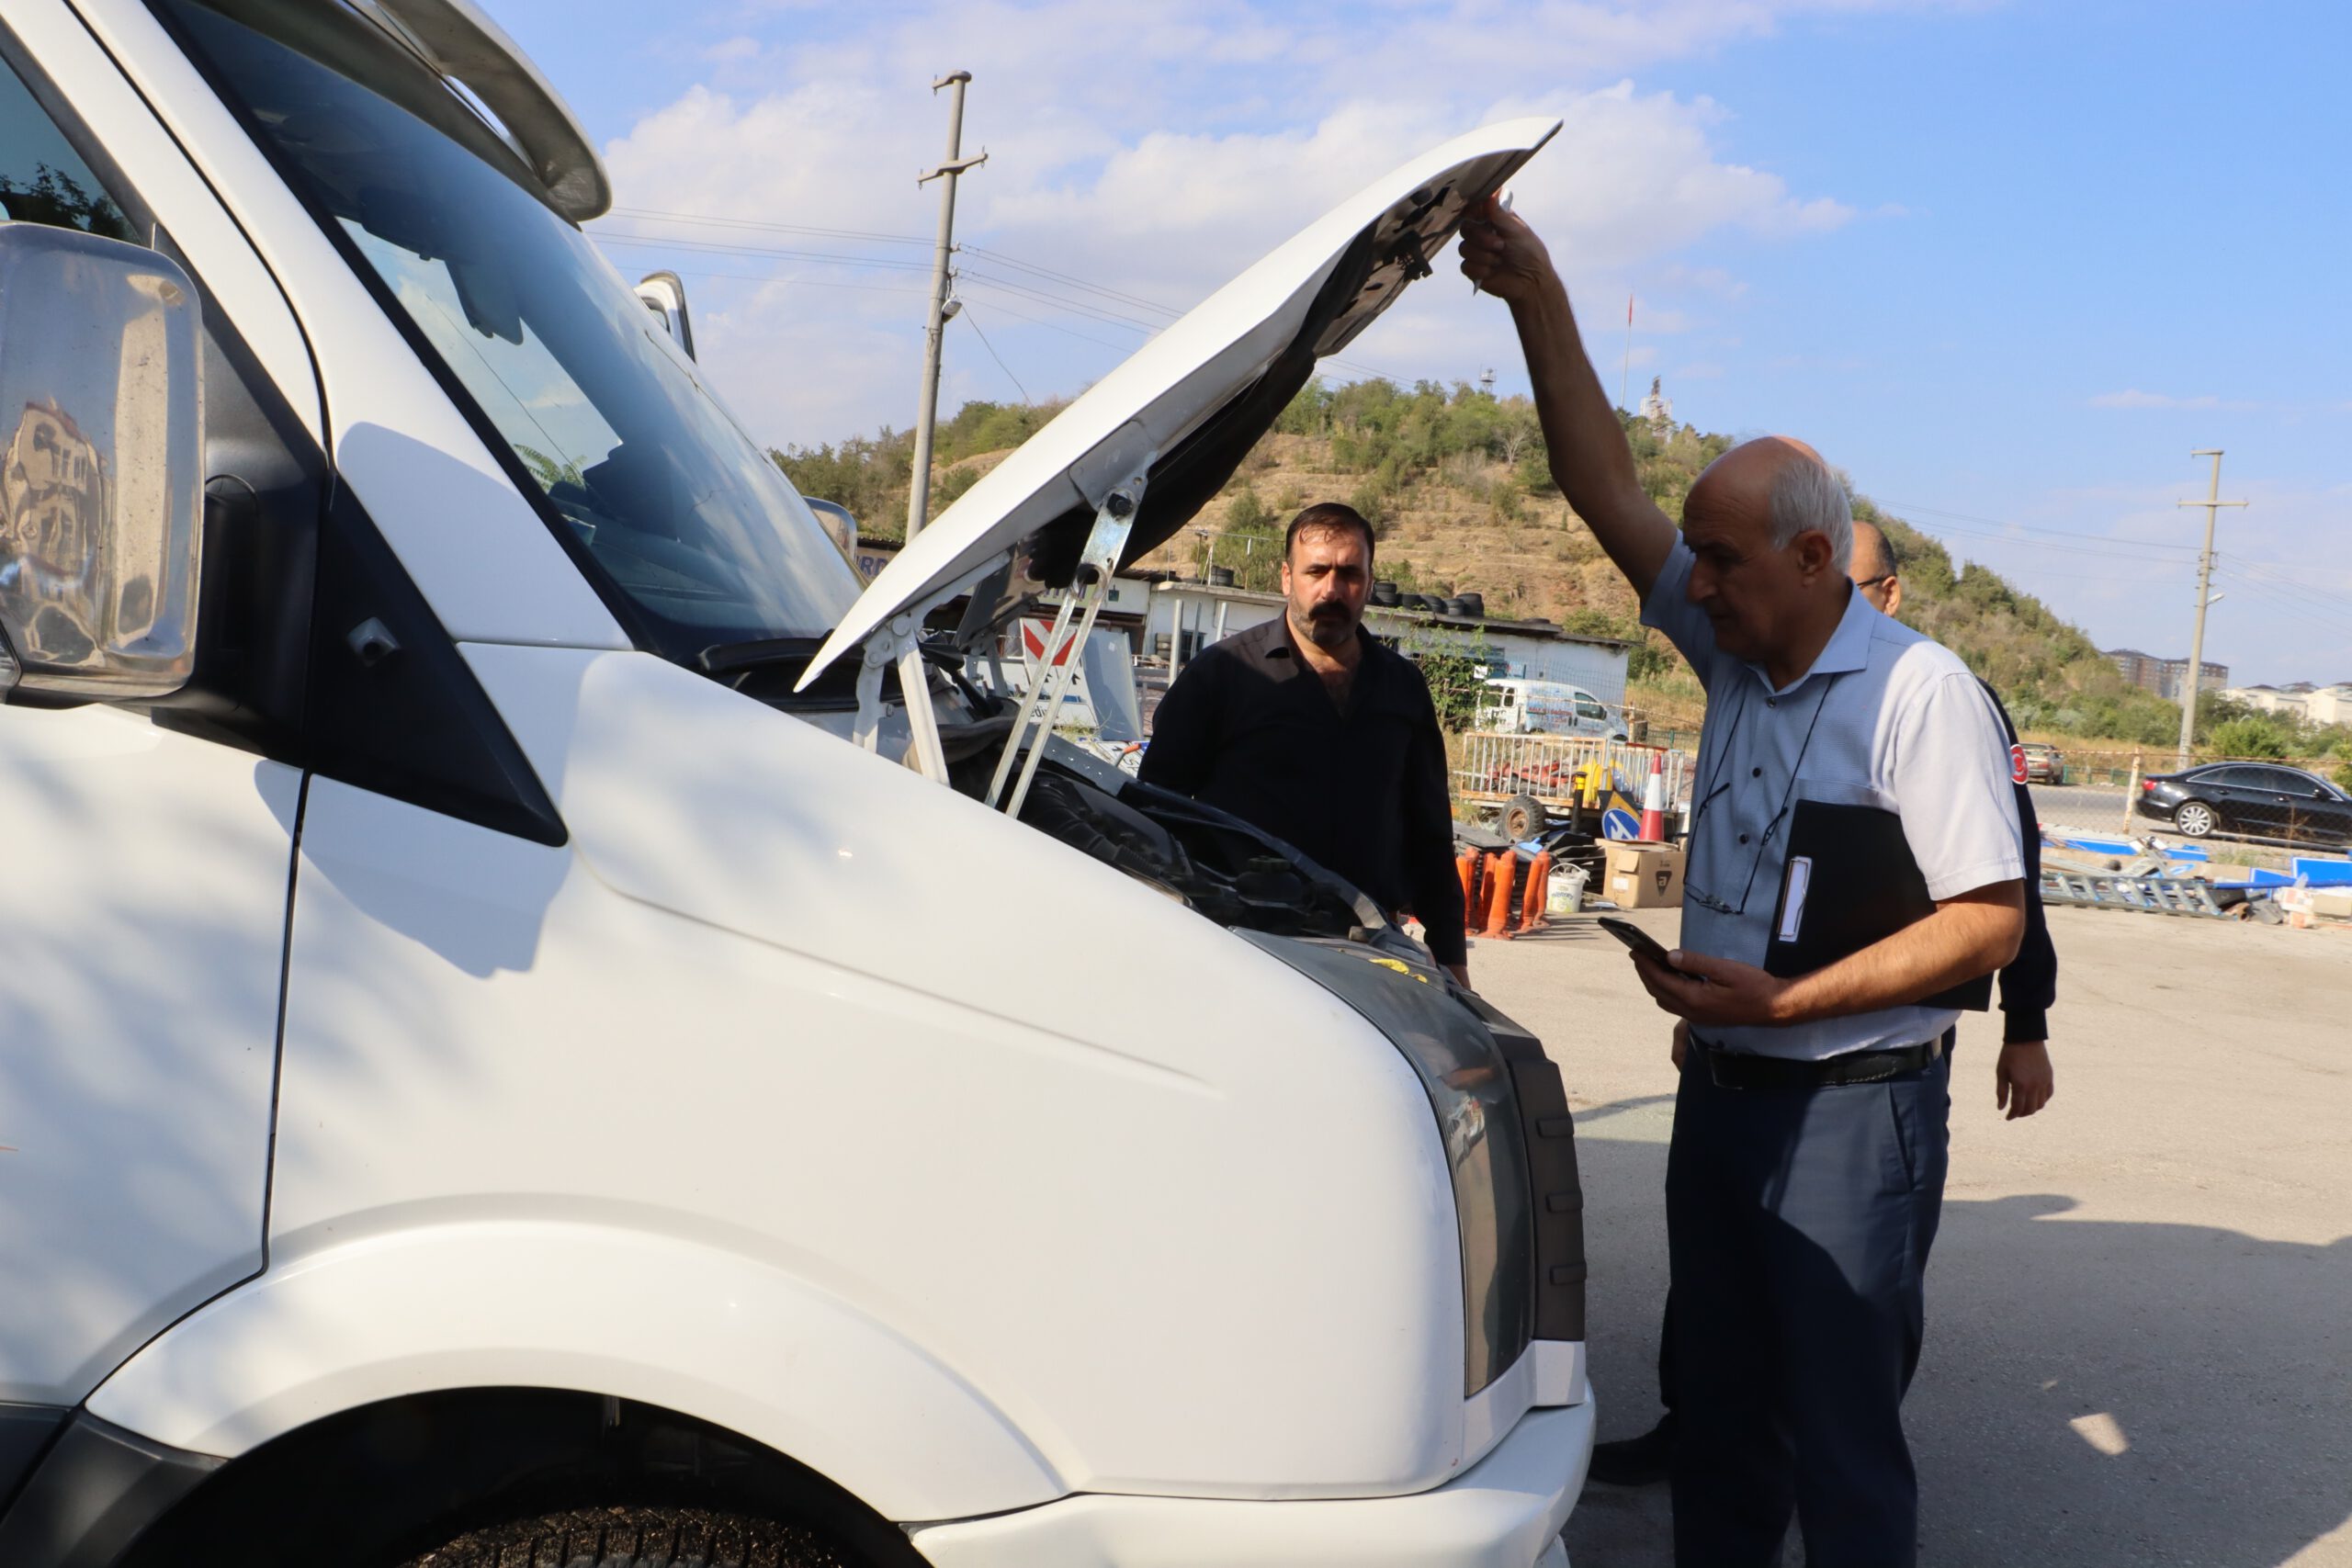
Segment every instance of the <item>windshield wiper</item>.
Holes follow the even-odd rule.
[[[805,664],[822,645],[822,638],[795,637],[757,638],[707,646],[696,657],[695,665],[707,674],[723,675],[739,671],[770,668],[796,661]]]
[[[708,646],[695,658],[695,668],[743,693],[777,706],[804,710],[855,708],[857,662],[845,660],[833,664],[808,691],[795,693],[793,686],[824,641],[824,637],[760,637]],[[976,715],[993,712],[998,703],[971,684],[963,674],[963,657],[949,640],[922,641],[918,649],[926,664],[945,673]],[[883,694],[886,701],[903,702],[896,664],[883,671]]]

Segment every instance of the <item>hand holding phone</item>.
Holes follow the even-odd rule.
[[[1668,951],[1646,931],[1628,921],[1606,916],[1597,917],[1598,925],[1638,955],[1645,957],[1670,973],[1690,976],[1671,964]]]

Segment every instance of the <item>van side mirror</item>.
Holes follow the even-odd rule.
[[[0,221],[0,697],[41,694],[124,702],[168,695],[187,683],[194,662],[202,508],[202,430],[198,298],[186,273],[155,251],[65,228]]]
[[[852,559],[854,564],[858,543],[858,526],[855,517],[845,506],[831,501],[804,496],[805,502],[844,555]]]
[[[659,321],[690,360],[696,357],[684,282],[675,272],[665,270],[650,274],[636,286],[636,296]]]

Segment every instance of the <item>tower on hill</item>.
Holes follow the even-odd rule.
[[[1660,377],[1654,377],[1650,390],[1642,402],[1639,412],[1643,417],[1662,432],[1673,425],[1673,404],[1662,395]]]

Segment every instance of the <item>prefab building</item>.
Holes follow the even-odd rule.
[[[1626,694],[1629,641],[1571,634],[1550,621],[1463,616],[1373,605],[1365,622],[1375,635],[1390,639],[1410,657],[1432,648],[1468,654],[1487,663],[1489,675],[1565,682],[1581,686],[1611,705],[1623,706]],[[1281,615],[1284,603],[1282,595],[1197,581],[1166,581],[1157,586],[1147,618],[1146,654],[1170,661],[1170,678],[1204,647]]]

